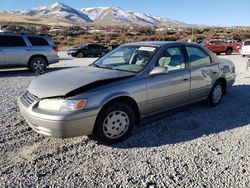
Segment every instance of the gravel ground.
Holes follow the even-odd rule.
[[[250,69],[246,72],[246,64],[247,58],[242,58],[238,55],[220,57],[231,59],[236,65],[237,80],[228,94],[224,97],[222,102],[218,107],[210,108],[202,103],[194,104],[178,110],[172,113],[164,113],[143,121],[141,125],[135,128],[132,137],[121,143],[109,146],[101,145],[85,136],[68,139],[59,139],[44,137],[32,131],[19,112],[15,98],[24,92],[34,75],[25,69],[6,70],[0,71],[0,166],[0,187],[214,187],[228,187],[233,188],[250,187]],[[52,66],[48,71],[53,71],[74,66],[80,66],[92,62],[94,58],[76,59],[68,57],[64,53],[60,53],[61,62]]]

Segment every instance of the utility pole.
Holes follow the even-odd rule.
[[[194,34],[193,36],[194,32],[194,28],[192,26],[192,39],[191,39],[193,43],[194,41]]]

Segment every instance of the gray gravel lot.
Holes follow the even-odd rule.
[[[236,82],[228,94],[223,99],[222,103],[217,107],[211,108],[202,103],[195,104],[170,112],[161,114],[145,120],[134,131],[132,137],[121,143],[109,146],[101,145],[85,136],[68,139],[58,139],[45,137],[37,134],[30,128],[21,115],[17,106],[16,97],[25,91],[35,74],[25,69],[0,70],[0,175],[0,187],[212,187],[228,187],[233,188],[250,187],[250,69],[246,72],[246,64],[247,58],[243,58],[237,55],[219,57],[230,59],[235,63],[237,76]],[[60,53],[61,59],[60,63],[52,65],[47,71],[56,71],[74,66],[82,66],[94,61],[94,58],[77,59],[71,58],[64,53]]]

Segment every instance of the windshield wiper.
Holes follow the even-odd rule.
[[[95,64],[94,65],[95,67],[100,68],[113,70],[113,68],[112,67],[102,66]]]

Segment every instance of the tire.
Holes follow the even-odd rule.
[[[225,55],[231,55],[232,53],[232,49],[230,48],[228,48],[225,53],[227,54]]]
[[[213,85],[213,86],[210,92],[209,96],[207,100],[208,105],[211,106],[216,106],[221,102],[223,95],[223,86],[222,82],[218,81]]]
[[[84,56],[83,52],[79,52],[77,55],[77,57],[81,58],[85,57]]]
[[[218,52],[217,51],[216,55],[220,55],[222,53]]]
[[[134,111],[131,106],[128,105],[124,103],[117,103],[117,102],[109,105],[100,111],[100,112],[97,118],[95,125],[94,133],[93,134],[94,138],[106,144],[111,144],[120,142],[126,139],[131,133],[135,124],[135,115]]]
[[[245,55],[242,55],[242,57],[245,57]]]
[[[37,71],[42,72],[46,70],[47,66],[47,62],[44,58],[40,57],[36,57],[32,59],[31,59],[29,63],[29,68],[33,71]]]

